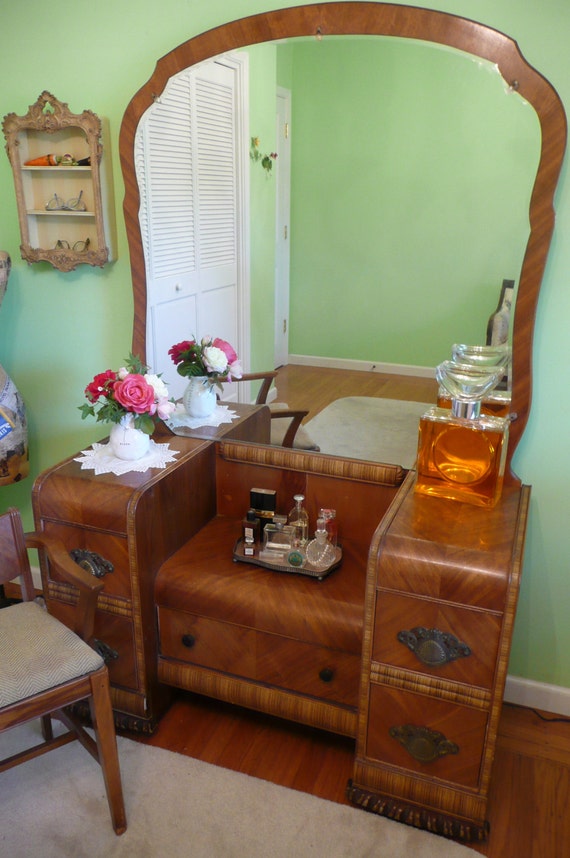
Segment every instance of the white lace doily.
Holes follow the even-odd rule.
[[[109,444],[94,443],[91,448],[81,451],[81,455],[73,459],[81,464],[81,469],[92,469],[96,474],[113,473],[118,476],[130,472],[144,472],[151,468],[163,468],[169,463],[173,462],[180,451],[170,450],[168,443],[157,444],[151,438],[149,452],[138,460],[123,460],[118,458],[110,452]]]
[[[179,403],[169,419],[164,422],[174,433],[177,427],[184,427],[192,429],[197,429],[201,427],[208,426],[216,427],[226,423],[231,423],[237,415],[236,411],[231,411],[228,406],[222,405],[217,405],[212,413],[209,417],[197,418],[191,417],[185,410],[183,405]]]

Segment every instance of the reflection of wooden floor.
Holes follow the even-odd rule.
[[[276,384],[278,401],[287,402],[291,409],[310,411],[304,422],[308,421],[333,401],[348,396],[359,396],[378,397],[436,403],[437,382],[433,379],[408,376],[383,374],[378,372],[369,372],[291,365],[279,368]]]

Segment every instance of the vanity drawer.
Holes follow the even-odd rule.
[[[77,549],[92,552],[112,564],[113,571],[105,573],[103,577],[104,583],[103,593],[110,596],[114,596],[131,600],[131,585],[127,539],[121,536],[89,529],[84,527],[47,522],[45,526],[45,532],[61,540],[70,553]],[[50,579],[58,580],[57,574],[53,574],[50,568]]]
[[[484,688],[492,687],[496,666],[502,619],[502,615],[433,600],[420,598],[379,590],[376,597],[376,618],[372,654],[373,661],[423,673]]]
[[[111,685],[131,690],[137,690],[139,686],[135,649],[133,624],[130,618],[110,613],[98,609],[95,616],[94,631],[94,638],[102,644],[101,653],[105,659],[109,674]],[[75,608],[70,604],[66,604],[57,600],[50,600],[50,612],[69,627],[73,626]]]
[[[165,657],[188,662],[206,668],[220,671],[290,691],[355,707],[357,707],[360,670],[360,657],[354,654],[338,651],[285,637],[261,632],[248,628],[165,608],[159,607],[160,652]]]
[[[366,756],[384,765],[389,765],[474,789],[478,787],[487,723],[487,712],[460,704],[452,705],[448,702],[412,692],[372,684],[370,690],[368,728],[366,740]],[[438,748],[443,755],[438,756]],[[399,737],[409,746],[403,744]]]

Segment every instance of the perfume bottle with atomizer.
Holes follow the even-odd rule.
[[[452,408],[431,407],[420,419],[418,449],[416,491],[421,494],[447,498],[485,507],[493,507],[499,499],[502,487],[508,438],[509,419],[481,413],[482,400],[504,374],[504,363],[492,366],[463,363],[448,360],[436,367],[436,378],[449,395]]]
[[[481,401],[481,413],[501,417],[506,417],[510,414],[511,406],[510,366],[511,350],[507,345],[479,345],[453,344],[452,349],[452,360],[458,363],[467,364],[482,367],[503,367],[503,372],[496,384],[504,384],[504,388],[499,390],[496,386],[486,393]],[[444,385],[440,384],[437,399],[437,405],[442,408],[451,408],[452,400],[451,395]]]
[[[328,539],[328,534],[326,528],[326,523],[324,518],[318,518],[315,536],[307,545],[305,553],[306,559],[309,564],[317,570],[325,570],[331,566],[336,560],[336,553],[335,549]]]

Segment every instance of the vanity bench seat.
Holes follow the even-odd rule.
[[[345,735],[355,736],[362,647],[366,568],[369,546],[374,530],[396,494],[404,475],[402,468],[338,460],[336,470],[330,458],[291,451],[220,442],[216,459],[216,513],[191,539],[161,565],[156,578],[154,599],[157,607],[159,648],[158,679],[166,685],[176,686]],[[295,572],[279,572],[232,560],[233,548],[241,533],[241,522],[249,505],[249,490],[253,487],[276,489],[278,512],[288,513],[295,493],[303,493],[313,529],[320,506],[336,508],[343,554],[342,565],[320,581]]]

